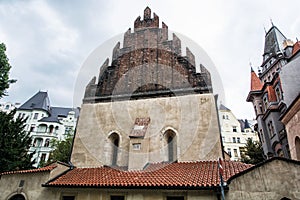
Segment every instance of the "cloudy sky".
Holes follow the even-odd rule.
[[[233,111],[237,118],[252,119],[254,115],[252,104],[245,101],[250,87],[250,61],[255,71],[261,63],[265,36],[264,27],[268,30],[271,26],[270,18],[286,37],[295,41],[296,37],[300,37],[300,29],[299,0],[271,0],[267,1],[255,0],[250,1],[230,0],[225,1],[217,0],[176,1],[172,0],[166,1],[145,0],[107,1],[92,0],[84,1],[59,0],[45,1],[5,1],[1,0],[0,5],[0,42],[4,42],[7,47],[7,52],[12,68],[10,76],[18,81],[8,90],[9,96],[0,100],[23,103],[39,90],[48,91],[52,106],[80,106],[78,102],[73,99],[76,81],[83,64],[89,55],[100,45],[117,35],[125,32],[128,28],[133,27],[133,23],[136,18],[143,15],[143,11],[147,5],[168,25],[169,29],[185,35],[202,47],[214,63],[221,77],[225,93],[224,104]]]

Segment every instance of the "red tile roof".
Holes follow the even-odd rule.
[[[297,41],[294,45],[293,47],[292,54],[293,55],[297,53],[300,49],[300,41]]]
[[[173,187],[190,188],[205,188],[217,187],[219,184],[218,165],[218,161],[200,161],[198,162],[170,163],[171,164],[160,163],[148,165],[146,169],[137,171],[121,171],[107,166],[95,168],[74,168],[63,175],[52,181],[48,182],[45,186],[62,187],[119,187],[123,188],[142,187],[169,188]],[[223,161],[224,177],[225,182],[232,176],[253,166],[239,162],[227,161]]]
[[[51,165],[36,169],[26,170],[10,171],[1,173],[1,175],[14,174],[19,174],[32,173],[41,172],[50,171],[57,167],[56,163]]]
[[[271,86],[267,86],[268,97],[268,101],[271,102],[276,102],[277,101],[276,98],[277,100],[274,88]]]
[[[263,85],[262,84],[260,80],[256,74],[253,70],[252,68],[251,71],[251,86],[250,91],[257,91],[261,90]]]

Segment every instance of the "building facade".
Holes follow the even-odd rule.
[[[300,168],[299,162],[274,158],[258,167],[234,161],[223,161],[220,134],[217,108],[211,85],[209,72],[202,66],[201,72],[197,72],[193,60],[193,55],[188,49],[186,57],[181,55],[179,38],[173,35],[173,40],[168,40],[167,27],[164,23],[159,29],[159,17],[155,14],[151,18],[151,10],[147,7],[144,11],[144,16],[143,20],[139,17],[135,20],[133,33],[129,30],[124,36],[124,45],[121,49],[119,45],[114,48],[113,59],[110,65],[108,60],[101,69],[97,82],[95,77],[87,86],[75,135],[70,164],[56,163],[37,169],[2,173],[0,181],[0,197],[6,200],[33,200],[37,199],[62,200],[93,200],[97,199],[110,200],[166,200],[221,199],[224,190],[226,199],[255,199],[262,196],[266,199],[294,199],[300,197],[299,182],[295,178]],[[278,171],[285,169],[281,179],[275,179],[269,176],[271,169]],[[267,187],[271,180],[274,187]],[[255,187],[256,182],[260,184],[259,190]],[[223,182],[228,180],[229,185]]]
[[[15,109],[19,107],[20,105],[19,103],[3,102],[4,103],[0,103],[0,111],[8,113]]]
[[[64,140],[67,135],[74,133],[76,126],[77,121],[79,114],[79,108],[72,108],[54,107],[50,105],[50,100],[47,92],[39,91],[33,96],[18,108],[15,117],[27,118],[26,123],[25,130],[29,133],[32,138],[32,144],[29,150],[29,153],[33,153],[34,167],[39,167],[40,162],[45,162],[48,160],[50,153],[53,149],[51,146],[51,140]]]
[[[280,156],[288,158],[290,157],[290,148],[289,148],[285,126],[280,120],[281,115],[286,111],[286,105],[284,101],[284,92],[281,80],[281,72],[290,61],[293,56],[293,50],[295,47],[294,43],[283,35],[277,27],[272,24],[272,26],[265,36],[265,44],[263,56],[263,61],[258,71],[258,75],[251,68],[251,87],[247,99],[248,102],[252,102],[255,111],[258,128],[259,137],[262,144],[265,155],[268,158],[275,156]]]
[[[221,132],[223,147],[224,151],[231,156],[230,160],[236,161],[240,161],[242,155],[244,151],[245,153],[245,147],[248,139],[250,138],[254,141],[259,141],[259,139],[256,131],[254,131],[253,123],[249,123],[247,119],[245,120],[238,120],[235,116],[230,109],[221,104],[219,110],[219,116]]]
[[[300,43],[298,40],[293,47],[292,55],[288,64],[287,63],[281,72],[281,80],[283,91],[284,101],[287,107],[287,108],[281,116],[280,118],[281,122],[285,125],[287,133],[288,141],[290,150],[291,158],[296,160],[300,160],[300,102],[300,98],[299,100],[300,92],[300,51]]]

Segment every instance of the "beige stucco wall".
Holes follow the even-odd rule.
[[[226,195],[226,199],[243,199],[254,200],[261,199],[265,200],[276,199],[280,200],[281,198],[286,197],[292,199],[300,199],[300,165],[293,163],[280,160],[274,160],[261,166],[243,175],[238,177],[232,181],[229,185],[229,191]]]
[[[16,194],[21,194],[28,200],[33,200],[44,199],[49,196],[51,200],[52,199],[59,199],[59,193],[53,191],[43,187],[41,185],[45,183],[49,180],[59,175],[69,169],[69,167],[58,163],[54,163],[57,167],[50,171],[30,173],[21,173],[1,175],[0,184],[0,200],[6,200]],[[23,186],[19,186],[22,179],[24,182]]]
[[[85,188],[71,189],[65,188],[63,189],[52,189],[56,195],[55,198],[53,194],[53,200],[58,196],[62,197],[63,195],[70,196],[75,196],[75,200],[110,200],[110,195],[123,195],[125,198],[125,200],[166,200],[166,196],[183,196],[187,200],[217,200],[217,194],[213,191],[187,191],[183,190],[183,191],[177,190],[179,191],[169,190],[161,190],[157,189],[155,190],[147,189],[149,190],[143,189],[137,190],[133,189],[129,190],[109,189],[99,189]],[[51,198],[47,198],[48,200],[52,200],[52,196]]]
[[[111,144],[108,138],[111,133],[116,132],[120,137],[117,165],[122,166],[127,166],[131,169],[142,169],[147,162],[156,162],[167,161],[167,147],[163,137],[166,130],[173,130],[176,134],[177,145],[176,149],[178,161],[214,160],[221,157],[221,149],[218,122],[214,97],[212,94],[199,94],[197,95],[190,95],[148,99],[89,104],[83,104],[75,138],[71,160],[75,166],[88,166],[111,165],[112,149]],[[135,139],[130,139],[129,135],[132,130],[136,118],[145,118],[150,116],[150,122],[145,137],[138,139],[141,144],[141,150],[132,150],[131,146]]]

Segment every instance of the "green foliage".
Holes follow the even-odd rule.
[[[69,162],[73,140],[73,134],[69,134],[65,139],[65,140],[58,141],[60,140],[52,140],[51,142],[51,146],[52,146],[54,150],[51,153],[47,163],[51,163],[55,161],[59,161],[67,163]]]
[[[260,162],[264,161],[263,152],[262,147],[260,142],[254,142],[250,137],[247,141],[245,149],[245,153],[240,157],[242,157],[241,161],[245,163],[252,164],[256,164]]]
[[[8,59],[5,53],[6,49],[6,47],[4,43],[1,43],[0,46],[0,98],[7,95],[6,91],[9,87],[10,84],[16,82],[16,80],[9,79],[9,70],[11,69],[11,65],[9,64]]]
[[[28,152],[31,142],[31,138],[28,133],[24,131],[25,123],[26,119],[18,118],[14,121],[14,117],[16,110],[14,110],[8,114],[0,111],[0,156],[1,154],[0,161],[0,172],[16,170],[28,169],[32,168],[32,164],[31,159],[32,155],[29,155]]]

